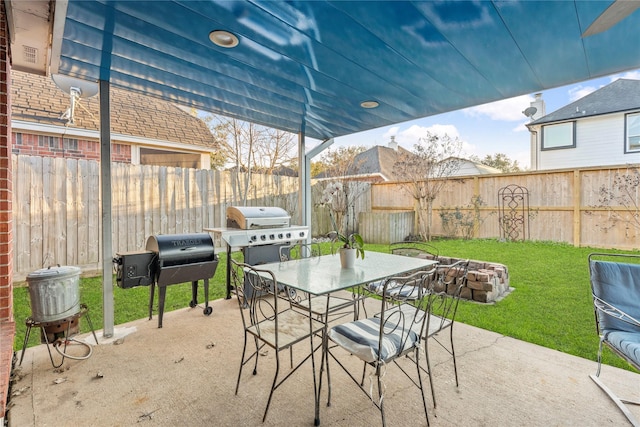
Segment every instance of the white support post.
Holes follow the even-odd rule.
[[[310,164],[306,155],[305,135],[301,131],[298,135],[299,179],[299,193],[298,206],[299,208],[301,225],[310,226],[311,222],[311,198],[310,175]]]
[[[114,329],[113,264],[112,237],[112,222],[111,149],[110,118],[110,89],[108,81],[99,80],[100,98],[100,158],[102,214],[102,246],[103,288],[103,337],[108,338],[113,337]]]

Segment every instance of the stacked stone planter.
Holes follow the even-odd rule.
[[[483,303],[492,303],[505,296],[510,292],[508,268],[504,265],[499,263],[471,260],[467,274],[467,282],[461,291],[461,298],[475,301]],[[440,257],[428,257],[436,260],[442,265],[449,265],[461,260],[460,258]],[[450,273],[455,275],[455,272]]]

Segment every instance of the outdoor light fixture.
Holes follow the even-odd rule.
[[[210,32],[209,39],[215,44],[221,47],[226,48],[232,48],[238,45],[239,41],[237,36],[227,31],[221,30],[215,30]]]
[[[379,105],[380,104],[376,101],[371,100],[369,101],[364,101],[360,103],[360,106],[363,108],[368,109],[377,108]]]

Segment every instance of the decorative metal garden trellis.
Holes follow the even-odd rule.
[[[512,241],[529,239],[530,228],[529,217],[529,193],[527,188],[514,184],[512,184],[500,189],[498,193],[499,217],[499,223],[501,238]]]

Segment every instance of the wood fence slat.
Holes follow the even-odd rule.
[[[69,264],[67,257],[67,187],[65,182],[67,174],[67,161],[63,158],[56,158],[54,162],[55,168],[55,173],[53,177],[53,204],[54,208],[53,215],[54,223],[53,227],[55,231],[54,237],[56,241],[54,260],[55,264],[65,265]]]
[[[125,203],[127,215],[127,251],[134,251],[139,250],[138,233],[140,221],[140,193],[138,189],[140,181],[140,168],[136,172],[131,168],[126,168],[126,182]]]
[[[15,241],[14,252],[14,267],[16,272],[22,272],[25,274],[31,271],[31,255],[30,234],[32,194],[31,193],[31,158],[27,156],[13,156],[15,163],[14,171],[13,202],[14,224],[14,237]]]
[[[101,206],[100,175],[99,164],[94,161],[86,161],[87,176],[86,181],[86,186],[89,197],[87,208],[88,214],[88,222],[87,231],[89,242],[87,250],[87,263],[93,265],[95,269],[99,269],[101,265],[102,231],[101,210]]]
[[[67,244],[67,264],[72,265],[78,265],[77,243],[78,241],[78,202],[77,204],[78,190],[77,160],[71,159],[66,159],[66,173],[67,177],[66,186],[66,202],[67,220],[66,224]]]
[[[117,242],[118,246],[113,246],[124,252],[125,252],[130,250],[128,244],[128,220],[127,198],[128,178],[127,169],[124,164],[118,164],[118,178],[119,186],[116,193],[118,197],[118,240]],[[113,162],[112,167],[116,164]]]
[[[176,187],[176,168],[168,168],[167,173],[167,220],[168,218],[167,227],[167,234],[175,234],[177,231],[178,220],[179,216],[176,211],[178,202],[177,198],[178,198]]]
[[[56,259],[57,232],[55,221],[55,207],[57,199],[54,176],[55,176],[55,158],[42,158],[42,176],[38,178],[42,180],[42,266],[37,268],[53,266],[57,263],[64,263],[64,258]]]
[[[154,167],[146,164],[143,169],[144,173],[141,185],[141,189],[143,202],[143,212],[142,243],[140,249],[144,249],[146,246],[146,241],[150,235],[156,234],[153,227],[154,219],[154,190],[153,192]]]
[[[30,216],[36,220],[30,222],[29,245],[31,246],[30,255],[30,268],[33,269],[43,268],[42,249],[43,238],[42,231],[43,209],[42,211],[43,201],[42,174],[42,158],[36,157],[31,157],[30,173],[31,191],[32,200],[30,206]]]
[[[89,261],[88,256],[89,236],[89,213],[88,206],[90,202],[90,194],[93,190],[88,187],[89,182],[88,177],[88,165],[86,160],[77,160],[77,173],[79,177],[78,181],[78,203],[77,205],[78,219],[77,251],[78,255],[77,261],[79,265],[86,265]]]
[[[158,190],[160,210],[160,229],[159,233],[164,234],[168,234],[168,224],[169,220],[168,216],[169,208],[169,204],[168,200],[169,196],[168,191],[167,172],[167,168],[160,168],[158,171]]]
[[[206,178],[208,174],[206,170],[195,170],[196,182],[196,187],[197,191],[194,191],[196,208],[195,225],[193,229],[201,231],[206,225],[206,209],[208,192],[207,187],[208,182]]]

